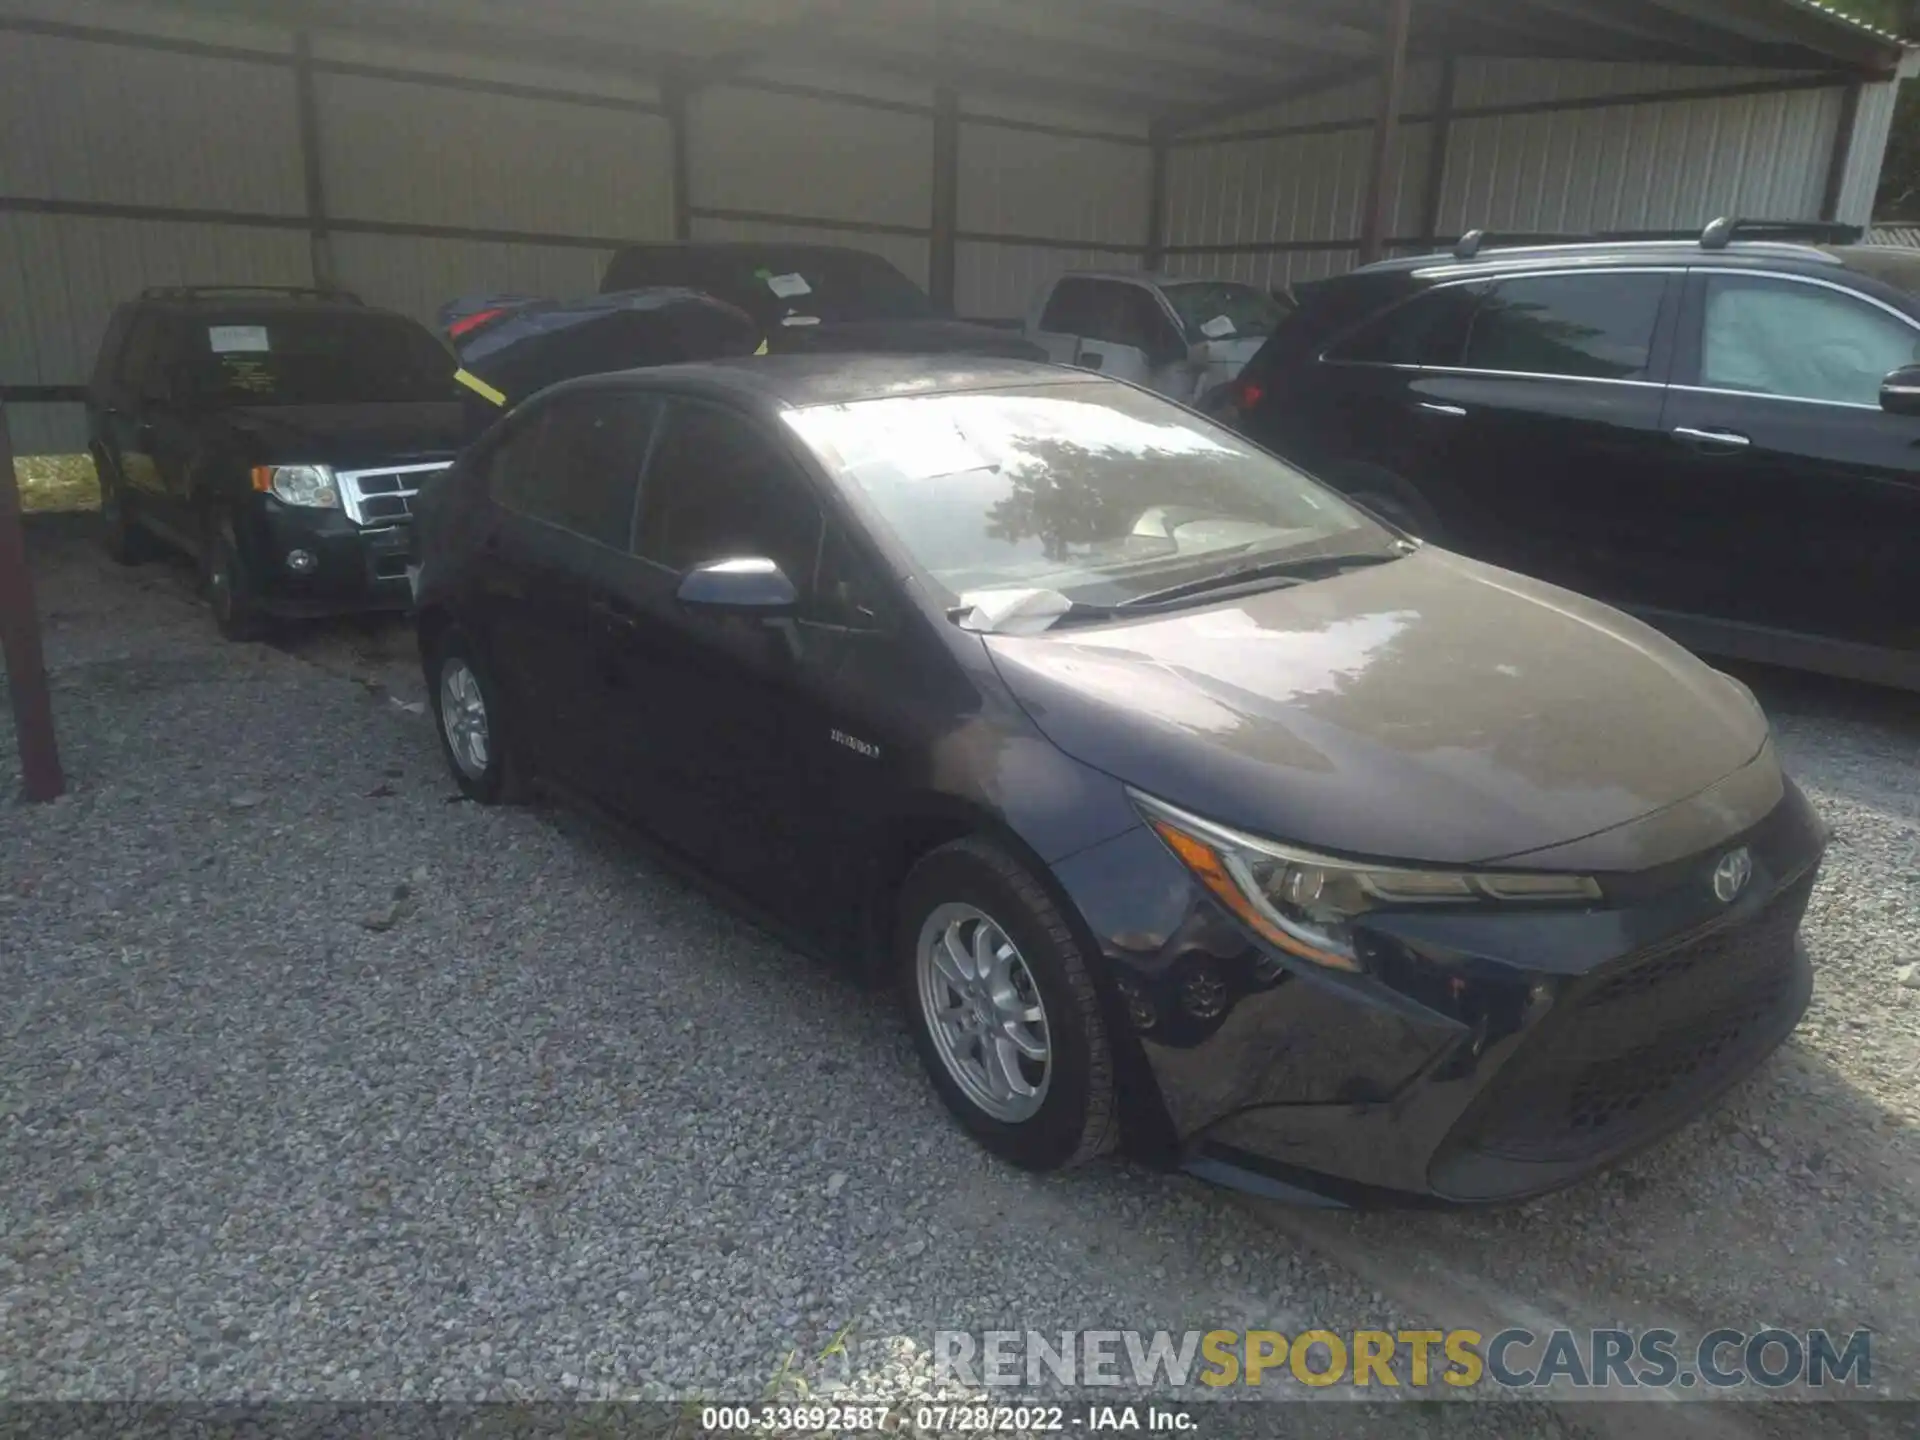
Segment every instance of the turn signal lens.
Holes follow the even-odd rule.
[[[1600,886],[1590,877],[1549,873],[1490,873],[1402,868],[1318,856],[1206,821],[1134,791],[1131,796],[1153,830],[1210,893],[1259,935],[1284,951],[1324,967],[1348,971],[1360,969],[1350,922],[1372,910],[1475,902],[1527,904],[1595,902],[1601,898]]]

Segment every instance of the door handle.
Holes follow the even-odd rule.
[[[594,619],[615,629],[623,631],[632,631],[638,628],[638,618],[623,608],[603,600],[594,600],[589,602],[588,609]]]
[[[1719,448],[1733,450],[1745,449],[1751,445],[1750,436],[1727,430],[1711,430],[1682,426],[1673,430],[1674,437],[1696,448],[1705,449]]]
[[[1468,414],[1466,408],[1458,405],[1424,401],[1416,402],[1418,409],[1426,413],[1455,418],[1465,418]]]

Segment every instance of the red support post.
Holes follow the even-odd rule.
[[[26,554],[21,505],[5,408],[0,406],[0,649],[4,654],[9,693],[22,766],[24,799],[35,804],[54,800],[64,792],[65,784],[58,756],[38,621]]]

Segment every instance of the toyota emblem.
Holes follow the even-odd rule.
[[[1722,903],[1731,903],[1744,891],[1752,876],[1752,859],[1748,848],[1741,847],[1727,853],[1719,860],[1713,872],[1712,883],[1714,894]]]

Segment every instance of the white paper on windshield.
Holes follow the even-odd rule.
[[[1013,635],[1043,633],[1071,608],[1072,601],[1057,591],[1047,589],[1014,588],[968,592],[961,595],[959,602],[969,610],[958,622],[963,628],[978,632]]]
[[[821,323],[820,317],[816,316],[800,314],[794,314],[783,317],[781,324],[786,327],[803,327],[816,326]]]
[[[1210,338],[1218,339],[1237,333],[1237,327],[1234,321],[1226,315],[1218,315],[1201,326],[1201,332]]]
[[[232,325],[208,327],[210,349],[217,354],[243,352],[268,352],[270,348],[268,329],[263,326],[249,326]]]
[[[783,299],[788,299],[812,293],[812,288],[804,276],[796,273],[769,276],[766,281],[768,288],[777,296]]]

